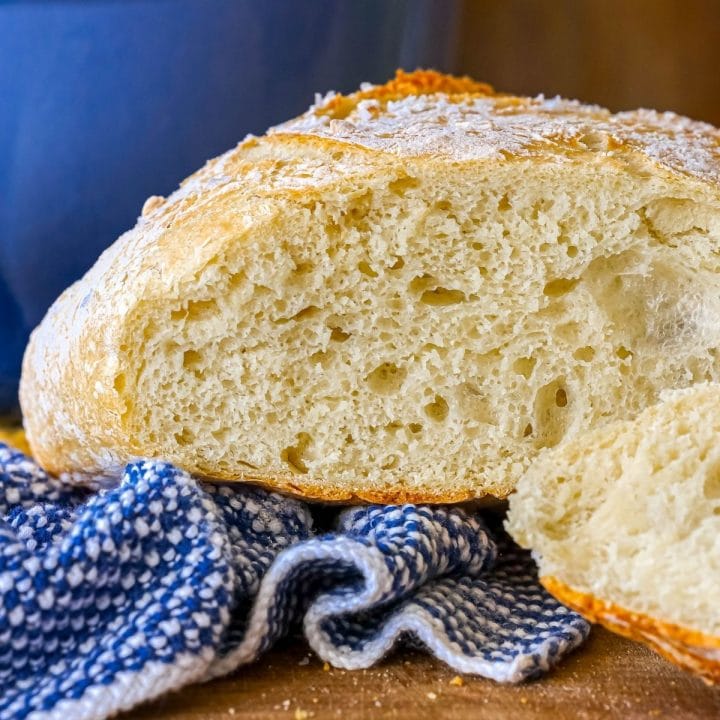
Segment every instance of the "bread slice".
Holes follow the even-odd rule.
[[[720,682],[720,399],[720,385],[713,383],[673,392],[633,420],[617,422],[574,439],[541,455],[518,484],[517,492],[511,497],[507,527],[519,544],[533,549],[543,583],[556,597],[589,618],[622,634],[645,642],[671,660],[713,682]]]
[[[161,456],[196,474],[231,480],[248,480],[322,500],[456,501],[488,494],[506,496],[538,451],[613,419],[633,416],[657,400],[659,390],[720,378],[720,132],[707,125],[650,110],[613,114],[572,101],[500,95],[470,80],[419,71],[347,96],[322,97],[305,115],[243,142],[193,175],[168,199],[150,198],[136,226],[108,249],[84,278],[64,293],[33,335],[24,361],[21,397],[30,446],[47,469],[81,478],[115,475],[132,456]]]

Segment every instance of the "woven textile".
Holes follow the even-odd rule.
[[[128,464],[120,486],[91,495],[49,477],[29,458],[0,444],[0,718],[104,718],[180,686],[222,675],[252,661],[301,622],[307,640],[319,657],[347,670],[371,666],[401,640],[419,643],[458,671],[478,674],[500,681],[517,682],[543,673],[586,638],[589,628],[584,620],[555,601],[538,585],[530,558],[509,543],[498,526],[491,530],[481,516],[456,508],[407,505],[360,507],[337,512],[330,532],[316,533],[308,504],[252,487],[203,485],[167,463],[146,461]]]

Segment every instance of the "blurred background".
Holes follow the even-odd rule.
[[[463,6],[456,67],[463,72],[485,79],[499,89],[520,94],[558,94],[604,105],[615,111],[643,107],[669,110],[720,125],[720,0],[466,0]]]
[[[362,81],[383,82],[398,68],[430,67],[473,75],[506,92],[560,94],[606,105],[615,110],[643,106],[670,109],[720,125],[720,0],[8,0],[0,1],[0,413],[14,409],[22,352],[29,333],[58,294],[89,268],[101,251],[134,223],[146,196],[169,194],[186,175],[242,138],[303,111],[312,101],[314,92],[351,91]]]

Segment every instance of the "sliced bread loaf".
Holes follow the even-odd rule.
[[[720,430],[720,384],[702,384],[688,390],[675,391],[631,421],[620,421],[589,433],[543,454],[523,477],[510,501],[508,528],[519,544],[533,549],[544,585],[557,597],[586,616],[622,634],[645,642],[668,658],[714,682],[720,682]]]
[[[83,479],[115,475],[132,456],[163,457],[194,473],[222,479],[247,480],[325,500],[446,501],[509,493],[538,451],[613,419],[631,417],[657,400],[660,390],[720,377],[720,132],[672,114],[638,111],[616,114],[572,101],[495,94],[486,84],[419,71],[353,94],[322,97],[305,115],[240,144],[193,175],[170,198],[150,198],[137,225],[106,251],[86,276],[62,295],[33,335],[24,362],[21,398],[28,436],[36,457],[50,470]]]

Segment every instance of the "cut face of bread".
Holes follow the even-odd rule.
[[[543,454],[523,477],[510,501],[508,528],[519,544],[533,549],[544,585],[556,596],[592,620],[601,622],[616,631],[647,643],[668,658],[714,682],[720,682],[720,441],[720,384],[701,384],[691,389],[670,393],[657,405],[646,410],[632,421],[621,421],[585,435]]]
[[[82,477],[113,476],[131,456],[159,456],[209,477],[255,481],[310,497],[333,500],[446,501],[509,493],[537,452],[615,418],[631,417],[657,400],[660,390],[720,377],[720,252],[719,133],[709,126],[647,111],[617,115],[573,102],[494,95],[487,86],[431,73],[416,73],[352,95],[324,98],[304,116],[247,141],[192,176],[169,199],[152,199],[135,228],[116,241],[84,279],[65,292],[33,335],[24,363],[21,397],[28,435],[35,455],[50,470]]]

